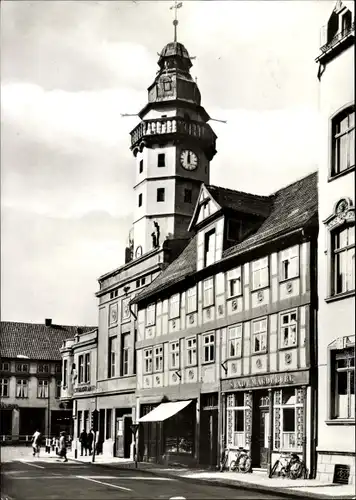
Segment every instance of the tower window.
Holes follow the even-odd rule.
[[[139,163],[139,173],[142,173],[143,171],[143,159],[141,159]]]
[[[138,197],[138,205],[139,207],[142,206],[142,193],[140,193]]]
[[[160,153],[159,155],[158,153],[158,161],[157,166],[160,167],[165,167],[165,155],[164,153]]]
[[[190,189],[184,189],[184,202],[187,203],[192,203],[192,190]]]
[[[165,200],[165,189],[163,188],[158,188],[157,191],[157,202],[164,202]]]

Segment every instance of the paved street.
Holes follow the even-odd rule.
[[[144,499],[214,499],[277,499],[275,495],[254,492],[246,489],[199,484],[179,478],[158,477],[138,470],[115,470],[102,466],[98,467],[73,461],[64,463],[55,458],[32,458],[29,448],[27,453],[21,457],[14,458],[2,464],[1,473],[1,500],[52,500],[61,499],[72,500]]]

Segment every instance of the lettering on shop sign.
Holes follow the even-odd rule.
[[[87,392],[95,390],[95,386],[89,385],[84,385],[86,386],[81,386],[74,388],[74,392]]]
[[[250,389],[262,387],[270,387],[288,385],[292,385],[309,384],[309,371],[299,371],[279,374],[273,374],[239,378],[227,380],[223,380],[221,390],[226,391],[237,389]]]

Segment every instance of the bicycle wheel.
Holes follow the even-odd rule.
[[[274,464],[269,474],[269,478],[272,478],[276,472],[279,464],[279,460],[277,460]]]
[[[301,478],[303,473],[304,465],[302,462],[297,462],[292,465],[289,471],[289,476],[292,480],[293,479]]]
[[[244,461],[243,465],[240,467],[239,468],[240,472],[244,473],[248,473],[251,472],[252,468],[252,461],[250,457],[247,457]]]
[[[230,468],[229,466],[230,471],[234,471],[233,472],[237,470],[237,465],[238,467],[236,460],[233,460],[230,464]]]

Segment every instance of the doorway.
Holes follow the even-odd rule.
[[[214,468],[217,464],[218,460],[218,396],[216,392],[211,394],[205,394],[201,396],[201,410],[200,433],[200,441],[199,460],[200,464]]]
[[[132,415],[124,415],[116,419],[115,449],[116,451],[115,455],[120,458],[130,458],[130,448],[132,440],[132,433],[131,429],[132,421]]]
[[[269,408],[269,400],[268,391],[256,391],[253,396],[253,410],[252,433],[252,460],[253,466],[264,469],[268,469],[268,443],[270,419]]]

